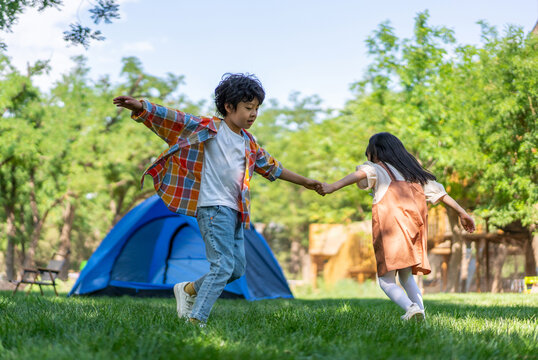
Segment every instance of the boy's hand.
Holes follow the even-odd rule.
[[[120,96],[113,99],[113,103],[118,107],[123,107],[132,111],[136,113],[134,114],[140,113],[143,109],[142,103],[138,100],[132,97],[128,96]]]
[[[467,213],[463,213],[459,215],[460,219],[460,221],[463,227],[467,232],[471,233],[475,231],[475,225],[474,221],[471,216],[470,217]]]
[[[321,182],[316,180],[307,178],[304,183],[303,186],[308,189],[317,191],[321,186]]]
[[[331,185],[333,184],[322,183],[320,187],[317,189],[316,190],[320,195],[324,196],[333,192],[334,192],[334,187]]]

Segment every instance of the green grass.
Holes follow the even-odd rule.
[[[0,292],[0,359],[245,359],[507,359],[538,359],[538,296],[518,294],[443,294],[427,295],[425,299],[428,319],[427,324],[403,323],[399,318],[403,312],[386,298],[372,281],[360,286],[352,282],[345,282],[334,288],[323,287],[316,292],[306,287],[295,290],[298,299],[249,302],[241,300],[219,300],[214,308],[207,327],[200,330],[177,319],[174,299],[160,299],[65,297],[56,297],[49,291],[43,297],[34,292],[27,296],[22,292],[13,297],[9,292]]]

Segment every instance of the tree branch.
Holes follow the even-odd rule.
[[[528,95],[528,99],[532,115],[535,116],[536,116],[536,112],[533,106],[532,100],[530,96],[531,95]]]

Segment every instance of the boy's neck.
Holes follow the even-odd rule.
[[[233,124],[233,123],[228,117],[224,117],[223,121],[224,121],[230,130],[237,134],[242,135],[241,130],[243,129]]]

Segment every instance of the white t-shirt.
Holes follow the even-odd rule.
[[[382,166],[366,160],[364,164],[357,166],[356,170],[361,170],[365,172],[368,178],[360,180],[358,184],[359,188],[366,190],[372,189],[374,193],[373,204],[378,203],[384,196],[392,180],[386,170]],[[427,201],[435,205],[443,196],[447,194],[442,184],[432,180],[429,180],[423,187],[424,193]],[[393,173],[396,180],[401,181],[405,180],[398,170],[388,163],[385,163]]]
[[[201,188],[197,207],[222,205],[240,211],[238,203],[242,184],[244,179],[245,163],[245,138],[231,130],[223,120],[215,138],[208,140],[204,143],[204,155],[202,171]]]

